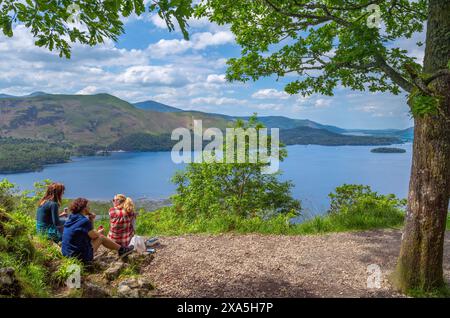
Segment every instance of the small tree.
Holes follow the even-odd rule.
[[[246,161],[242,163],[209,162],[195,163],[189,163],[185,170],[176,174],[173,179],[177,187],[177,194],[173,196],[175,208],[189,217],[201,216],[211,216],[219,213],[231,213],[245,218],[254,216],[269,217],[274,215],[291,213],[297,216],[300,211],[300,202],[292,198],[290,192],[293,185],[289,182],[282,182],[278,180],[279,173],[273,174],[262,174],[262,168],[268,164],[258,160],[255,164],[249,161],[250,152],[256,150],[249,147],[249,138],[245,142]],[[242,128],[244,133],[249,128],[259,129],[264,127],[256,121],[256,117],[252,117],[248,122],[237,121],[234,128]],[[283,146],[280,152],[280,160],[284,159],[287,153]],[[224,159],[226,155],[226,150],[221,154],[215,154]],[[224,149],[237,146],[228,144]]]

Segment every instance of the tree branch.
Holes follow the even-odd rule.
[[[396,84],[401,87],[401,88],[407,92],[411,92],[413,88],[413,84],[411,83],[407,80],[397,71],[390,66],[380,54],[376,54],[375,57],[376,65]]]
[[[441,70],[440,70],[435,73],[428,78],[423,81],[425,85],[429,85],[431,82],[440,77],[445,76],[450,76],[450,70],[448,69],[443,69]]]

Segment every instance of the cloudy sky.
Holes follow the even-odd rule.
[[[96,47],[74,45],[71,60],[59,58],[58,53],[35,47],[32,35],[22,26],[16,26],[13,39],[0,34],[0,94],[24,95],[36,91],[65,94],[84,94],[109,93],[131,102],[153,100],[184,109],[190,109],[234,115],[249,115],[256,112],[260,115],[278,115],[311,120],[347,128],[405,128],[411,126],[405,95],[394,96],[388,93],[354,92],[343,88],[337,89],[333,97],[315,95],[308,98],[287,95],[283,90],[286,81],[270,78],[248,83],[229,83],[225,81],[226,62],[229,57],[239,57],[240,49],[235,43],[233,35],[227,27],[214,25],[204,20],[191,21],[190,26],[191,41],[184,41],[180,32],[168,32],[165,23],[156,16],[130,17],[126,22],[125,33],[117,43],[112,42]],[[417,39],[400,41],[403,48],[409,49],[411,55],[422,58],[424,53],[414,47]]]

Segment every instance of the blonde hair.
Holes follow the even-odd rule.
[[[124,211],[128,213],[132,213],[135,211],[135,207],[134,203],[132,199],[122,194],[117,194],[115,197],[118,201],[119,202],[117,206],[117,207],[126,210]]]

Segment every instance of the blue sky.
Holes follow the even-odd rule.
[[[394,97],[391,93],[356,92],[343,88],[337,88],[333,97],[314,95],[307,98],[288,95],[282,90],[289,79],[276,81],[273,77],[247,83],[230,83],[225,81],[226,60],[231,57],[238,57],[240,52],[228,27],[214,25],[205,20],[193,20],[190,24],[191,41],[184,41],[179,31],[169,33],[163,21],[156,15],[139,16],[126,19],[125,32],[116,43],[110,41],[98,47],[74,45],[71,60],[60,59],[56,52],[49,52],[44,49],[35,47],[30,32],[20,25],[15,27],[15,36],[11,39],[0,36],[0,93],[23,95],[36,91],[66,94],[82,94],[109,93],[131,102],[136,102],[150,99],[180,108],[236,115],[249,115],[256,112],[260,115],[277,115],[312,120],[322,123],[348,128],[406,128],[412,125],[404,93]],[[415,47],[416,39],[408,39],[397,43],[419,59],[423,59],[423,52]]]

